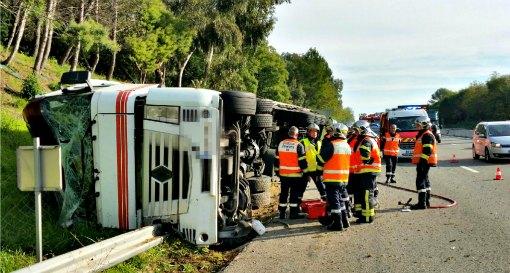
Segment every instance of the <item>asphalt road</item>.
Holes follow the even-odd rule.
[[[510,272],[510,160],[491,163],[472,159],[470,140],[445,137],[439,148],[440,167],[431,169],[430,178],[432,185],[432,193],[455,199],[459,203],[456,207],[444,209],[432,209],[409,212],[402,212],[397,204],[399,200],[405,201],[410,197],[417,201],[416,194],[380,185],[379,207],[376,212],[375,223],[358,225],[353,223],[348,230],[341,232],[331,232],[324,229],[319,223],[306,220],[287,220],[288,226],[274,221],[267,226],[267,233],[251,242],[243,250],[223,272],[409,272]],[[408,162],[398,164],[396,174],[397,186],[415,189],[415,168]],[[310,182],[305,198],[317,198],[318,194]],[[494,181],[495,171],[499,165],[506,180]],[[459,163],[448,162],[454,153]],[[445,202],[438,199],[432,199],[432,205]],[[384,181],[384,175],[380,175],[377,181]]]

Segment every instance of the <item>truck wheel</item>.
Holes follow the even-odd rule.
[[[259,177],[252,177],[247,180],[250,182],[250,191],[252,194],[257,193],[265,192],[269,190],[270,189],[271,181],[271,177],[264,175],[263,175]]]
[[[236,115],[255,115],[257,103],[255,94],[247,92],[235,91],[222,91],[220,95],[224,102],[224,108],[226,113]]]
[[[275,149],[266,149],[266,151],[263,155],[262,153],[262,160],[264,161],[265,167],[263,173],[265,176],[272,177],[274,176],[274,167],[275,153]]]
[[[270,198],[271,196],[269,191],[261,193],[255,193],[251,195],[251,200],[252,208],[255,209],[261,208],[270,204]]]
[[[256,115],[252,117],[251,122],[252,127],[261,128],[272,128],[273,126],[273,116],[270,114],[256,114]]]
[[[265,114],[269,114],[273,111],[274,101],[273,101],[269,99],[257,99],[257,107],[256,112],[258,113]]]

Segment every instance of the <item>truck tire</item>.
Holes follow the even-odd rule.
[[[259,177],[252,177],[247,180],[250,182],[250,190],[251,194],[265,192],[269,190],[271,185],[271,177],[264,175],[263,175]]]
[[[256,115],[252,117],[251,122],[252,127],[261,128],[269,128],[273,127],[273,116],[270,114],[256,114]]]
[[[251,200],[252,208],[255,209],[261,208],[270,204],[271,198],[270,200],[271,194],[269,191],[265,191],[267,192],[259,193],[255,193],[251,195]]]
[[[235,91],[222,91],[220,96],[223,99],[225,112],[229,114],[236,115],[255,115],[257,103],[255,94],[247,92]]]
[[[274,169],[275,153],[275,149],[266,149],[265,153],[261,155],[263,162],[264,160],[265,167],[263,173],[263,175],[270,177],[273,177],[274,175]]]
[[[273,101],[269,99],[257,99],[257,108],[256,112],[262,114],[269,114],[273,111],[274,101]]]

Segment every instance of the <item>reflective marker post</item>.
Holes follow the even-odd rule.
[[[42,188],[42,184],[40,154],[40,144],[39,137],[35,137],[33,142],[34,144],[34,168],[35,188],[34,192],[35,196],[35,209],[36,231],[36,253],[38,262],[42,262],[42,194],[41,192]]]

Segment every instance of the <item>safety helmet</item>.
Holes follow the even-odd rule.
[[[361,135],[376,137],[376,134],[370,129],[370,125],[368,121],[364,120],[359,120],[355,122],[352,127]]]
[[[417,117],[415,121],[415,124],[419,124],[424,129],[429,129],[431,126],[431,122],[429,117],[427,116],[419,116],[421,117]]]
[[[346,138],[347,130],[347,126],[341,123],[335,123],[337,124],[333,125],[333,136],[336,137],[342,138]]]
[[[292,137],[293,137],[297,135],[298,135],[299,131],[299,130],[296,126],[292,126],[289,128],[288,135]]]
[[[318,125],[314,123],[312,123],[308,125],[307,130],[307,131],[312,130],[314,130],[319,131],[320,129]]]

